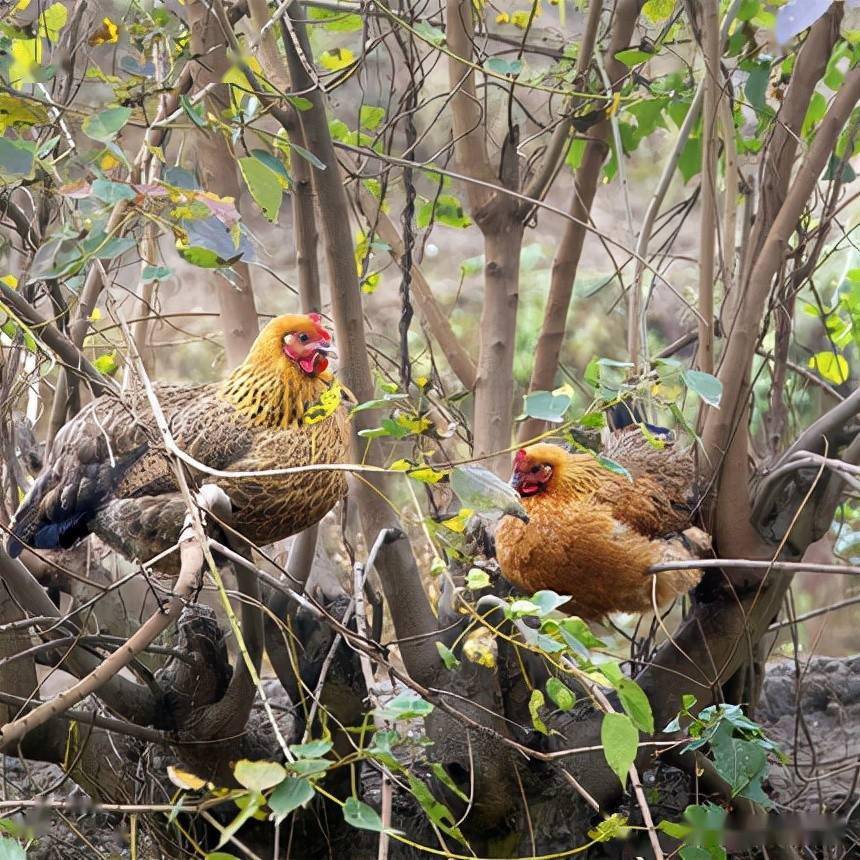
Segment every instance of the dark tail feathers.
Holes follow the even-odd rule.
[[[617,431],[633,425],[640,425],[645,427],[648,431],[656,436],[673,436],[672,431],[667,428],[647,422],[639,406],[634,402],[620,401],[607,409],[605,413],[608,427],[613,431]]]

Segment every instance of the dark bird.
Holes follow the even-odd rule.
[[[348,452],[347,413],[340,389],[327,366],[332,351],[331,337],[317,314],[279,316],[268,323],[258,336],[244,362],[222,383],[187,386],[160,384],[152,385],[178,448],[212,469],[235,472],[254,472],[315,464],[344,463]],[[127,558],[144,561],[172,547],[178,539],[187,512],[145,392],[139,390],[121,399],[107,394],[94,400],[60,430],[43,468],[15,515],[8,544],[10,555],[18,556],[25,545],[42,551],[69,547],[92,532]],[[215,477],[191,469],[199,484],[215,484],[227,494],[232,506],[233,527],[254,544],[263,545],[288,537],[319,521],[347,492],[342,470],[317,470],[277,476]],[[168,573],[174,561],[158,567]]]

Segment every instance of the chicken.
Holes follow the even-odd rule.
[[[526,523],[507,515],[500,522],[495,535],[497,557],[503,576],[527,594],[546,588],[571,597],[564,610],[590,620],[598,620],[610,612],[643,612],[652,608],[652,600],[661,608],[693,587],[701,576],[700,570],[679,570],[648,576],[648,567],[661,561],[689,559],[709,546],[707,535],[690,525],[693,467],[690,452],[678,449],[671,439],[661,437],[662,448],[653,447],[635,424],[611,434],[602,454],[626,468],[633,480],[608,469],[589,453],[574,453],[553,444],[537,444],[516,453],[511,483],[520,495],[529,519]]]
[[[246,472],[345,462],[348,448],[347,413],[340,390],[327,366],[332,341],[318,314],[277,316],[262,329],[244,362],[222,383],[187,386],[154,384],[155,392],[178,448],[206,466],[223,471]],[[25,545],[42,550],[68,548],[92,532],[129,559],[148,560],[176,544],[187,513],[144,390],[123,397],[103,396],[90,403],[58,433],[44,467],[14,517],[8,549],[16,557]],[[232,505],[233,528],[259,546],[290,536],[319,521],[347,492],[343,471],[325,470],[273,476],[223,478],[191,470],[198,483],[214,483],[226,493]],[[176,573],[174,555],[158,567],[164,573]]]

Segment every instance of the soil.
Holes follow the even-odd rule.
[[[771,739],[775,740],[792,763],[772,766],[767,785],[778,810],[785,812],[822,813],[849,824],[841,839],[843,848],[834,856],[852,856],[860,830],[860,792],[857,785],[860,772],[860,655],[844,658],[817,657],[805,660],[780,659],[769,664],[762,695],[755,716]],[[28,860],[71,860],[75,858],[129,858],[127,820],[84,812],[66,811],[62,815],[32,808],[14,817],[32,828],[37,838],[27,853]],[[61,769],[50,765],[22,763],[15,758],[0,756],[3,800],[38,796],[54,799],[86,800],[80,789],[63,777]],[[679,786],[680,795],[687,796],[683,786]]]

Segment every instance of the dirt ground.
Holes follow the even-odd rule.
[[[756,718],[789,758],[789,765],[772,765],[767,785],[779,812],[824,813],[836,822],[848,822],[841,836],[842,847],[835,856],[860,856],[860,707],[860,655],[843,658],[816,657],[804,662],[781,658],[770,664]],[[39,837],[28,852],[28,860],[71,860],[79,858],[130,858],[127,822],[110,816],[71,811],[62,814],[32,809],[14,816],[30,825]],[[81,792],[55,766],[23,764],[13,757],[0,756],[0,785],[3,800],[41,796],[52,799],[85,800]]]

